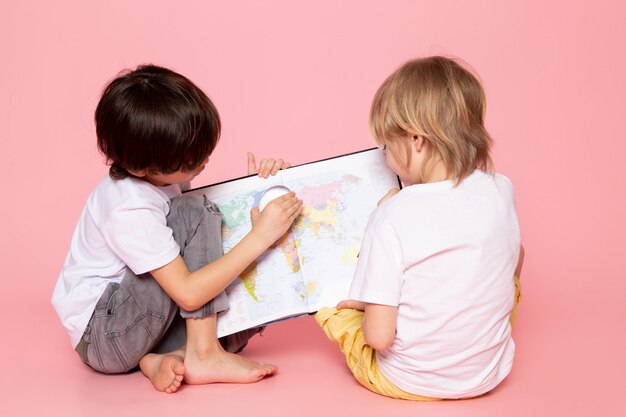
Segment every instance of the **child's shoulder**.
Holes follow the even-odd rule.
[[[391,198],[378,205],[371,213],[369,223],[373,226],[379,226],[384,224],[391,225],[394,223],[393,219],[402,218],[407,208],[405,204],[408,194],[405,190],[407,189],[403,189]]]
[[[459,198],[463,197],[475,200],[480,196],[485,201],[503,200],[508,201],[514,199],[514,187],[512,182],[506,175],[496,172],[492,173],[482,171],[477,169],[466,179],[459,185]]]
[[[181,191],[179,186],[162,187],[156,187],[143,180],[129,177],[122,179],[112,179],[106,175],[96,187],[89,198],[88,205],[98,207],[107,211],[111,211],[118,207],[133,207],[140,208],[147,205],[163,204],[167,205],[170,199],[180,195]]]
[[[150,184],[144,181],[129,177],[122,179],[113,179],[106,175],[95,188],[92,194],[92,196],[102,199],[110,200],[125,199],[139,198],[150,194]]]
[[[497,172],[493,175],[495,181],[498,183],[509,186],[509,187],[513,187],[513,184],[511,180],[505,175],[501,173]]]
[[[434,183],[418,184],[405,187],[396,195],[376,207],[372,215],[372,222],[376,223],[387,222],[398,222],[403,223],[403,219],[408,217],[415,221],[420,220],[415,214],[436,213],[447,206],[457,206],[468,199],[475,200],[477,195],[482,195],[485,199],[490,199],[497,195],[507,198],[513,197],[514,189],[511,180],[503,174],[497,173],[491,174],[477,169],[457,186],[451,180]]]
[[[500,190],[507,189],[512,190],[513,186],[512,181],[506,176],[497,172],[491,173],[476,169],[469,176],[462,180],[460,184],[456,187],[452,187],[451,190],[458,191],[463,191],[465,190],[470,192],[478,190],[482,190],[483,191],[496,189]]]
[[[505,195],[508,199],[514,199],[515,189],[513,184],[511,180],[506,176],[500,173],[495,173],[493,176],[496,187],[501,195]]]
[[[461,186],[465,185],[478,184],[491,184],[495,182],[496,184],[501,185],[512,186],[512,182],[508,177],[501,173],[497,172],[487,172],[477,169],[476,169],[465,179],[461,182]]]

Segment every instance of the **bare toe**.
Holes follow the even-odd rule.
[[[149,378],[155,389],[162,392],[171,393],[176,392],[184,377],[185,369],[183,362],[183,358],[175,354],[147,354],[140,362],[140,367],[143,373]]]

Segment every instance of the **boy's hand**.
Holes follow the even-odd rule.
[[[336,307],[339,310],[343,309],[350,308],[362,311],[365,311],[365,308],[367,303],[355,300],[343,300],[338,303]]]
[[[249,151],[247,155],[248,159],[248,175],[252,175],[258,173],[259,177],[267,178],[271,175],[275,175],[279,170],[284,169],[291,167],[290,163],[285,161],[282,159],[277,159],[272,158],[262,159],[257,169],[254,155]]]
[[[290,192],[269,202],[261,213],[257,207],[253,208],[250,212],[252,224],[252,232],[269,247],[281,237],[285,234],[295,219],[301,214],[303,207],[303,202],[297,198],[294,192]]]
[[[378,205],[380,205],[394,196],[400,192],[399,188],[391,188],[387,193],[387,194],[380,199],[377,204]]]

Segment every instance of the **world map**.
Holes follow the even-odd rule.
[[[252,229],[250,210],[258,205],[265,190],[278,185],[285,186],[296,193],[297,197],[303,201],[303,211],[285,234],[239,274],[225,290],[229,300],[229,308],[218,314],[217,331],[219,337],[280,320],[312,313],[326,306],[333,306],[347,297],[356,267],[362,239],[370,214],[376,207],[378,201],[390,188],[399,186],[399,178],[386,164],[386,158],[382,149],[373,148],[290,167],[266,179],[253,174],[186,191],[192,194],[201,195],[217,204],[222,214],[222,229],[223,251],[226,256]]]
[[[363,178],[341,172],[331,172],[288,181],[284,183],[303,201],[303,212],[285,235],[260,257],[246,268],[239,277],[226,290],[231,305],[230,309],[220,315],[218,322],[218,335],[220,326],[229,327],[243,319],[242,314],[252,317],[264,317],[272,315],[279,311],[286,316],[290,312],[315,311],[323,305],[334,305],[337,301],[338,293],[346,295],[356,262],[362,236],[369,214],[375,205],[372,201],[371,190]],[[256,205],[265,189],[223,196],[213,199],[223,213],[222,233],[224,253],[228,252],[251,230],[250,209]]]

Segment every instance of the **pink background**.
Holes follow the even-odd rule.
[[[0,414],[4,416],[185,415],[204,415],[227,410],[235,415],[279,416],[358,415],[624,415],[625,323],[626,276],[624,272],[626,129],[626,12],[623,2],[604,0],[586,2],[531,0],[503,1],[244,1],[74,1],[42,2],[3,0],[0,4],[0,48],[3,62],[0,79],[0,184],[4,192],[0,206],[2,274],[0,293],[2,366]],[[470,401],[418,404],[382,398],[359,387],[347,372],[340,355],[307,318],[276,325],[253,342],[245,355],[279,364],[280,375],[253,385],[187,386],[173,397],[156,393],[139,373],[105,377],[81,365],[48,301],[85,198],[107,170],[96,150],[92,115],[102,87],[121,69],[149,62],[168,66],[186,75],[204,89],[216,103],[224,122],[223,137],[205,172],[194,183],[200,185],[245,174],[245,151],[284,157],[296,164],[373,146],[367,128],[368,105],[378,85],[402,60],[430,54],[456,55],[471,63],[481,76],[488,96],[487,126],[495,139],[494,157],[497,169],[514,180],[527,260],[522,278],[524,297],[515,334],[518,349],[513,374],[488,396]]]

